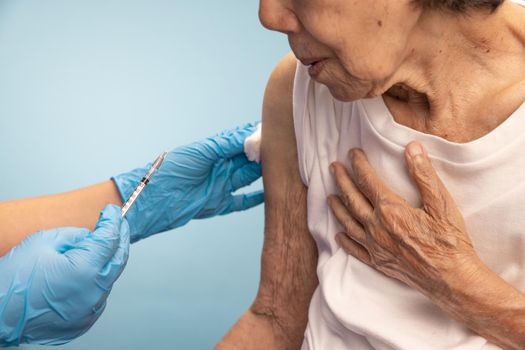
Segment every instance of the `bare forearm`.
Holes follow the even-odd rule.
[[[0,203],[0,256],[3,255],[27,236],[40,230],[65,226],[84,227],[93,229],[96,224],[101,209],[108,204],[121,205],[121,199],[116,187],[112,181],[107,181],[96,185],[65,193],[5,202]]]
[[[273,318],[279,328],[286,336],[290,344],[294,344],[296,348],[300,347],[306,326],[309,304],[313,293],[318,284],[316,273],[317,255],[317,249],[306,225],[306,209],[304,203],[306,203],[306,189],[290,186],[290,190],[277,195],[287,198],[286,202],[270,196],[266,199],[267,206],[266,219],[266,231],[267,238],[264,245],[260,288],[255,302],[252,307],[252,311],[260,315],[267,315]],[[278,203],[287,203],[284,207]]]
[[[316,274],[317,250],[306,224],[306,191],[302,185],[297,183],[284,186],[284,190],[278,192],[268,191],[265,198],[266,216],[265,240],[262,257],[261,279],[258,294],[252,306],[234,326],[216,348],[221,350],[240,349],[260,350],[273,349],[278,350],[299,349],[302,343],[307,321],[308,310],[311,297],[318,283]],[[294,181],[283,177],[279,183]],[[265,188],[269,177],[273,178],[271,173],[265,180]],[[268,173],[272,169],[264,169]]]
[[[525,294],[510,285],[489,269],[480,261],[474,265],[468,265],[470,270],[460,272],[457,278],[452,278],[448,292],[442,297],[438,298],[437,303],[457,320],[464,324],[480,335],[504,349],[513,350],[525,349]]]

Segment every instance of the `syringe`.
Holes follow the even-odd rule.
[[[150,180],[154,174],[160,167],[168,153],[166,151],[159,155],[146,174],[142,179],[132,194],[126,202],[121,209],[121,215],[123,219],[126,214],[141,193],[148,184]]]

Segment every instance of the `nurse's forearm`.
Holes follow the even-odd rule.
[[[110,204],[122,205],[122,201],[116,187],[112,181],[108,181],[92,186],[65,193],[5,202],[0,202],[0,256],[3,255],[29,235],[38,231],[51,228],[72,226],[93,229],[98,220],[99,214],[105,205]]]

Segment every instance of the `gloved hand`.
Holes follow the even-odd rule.
[[[224,131],[217,135],[173,150],[167,156],[162,165],[152,178],[151,181],[128,212],[126,218],[130,225],[132,243],[154,234],[182,226],[193,219],[200,219],[248,209],[263,202],[264,196],[262,191],[239,195],[232,195],[236,190],[252,183],[262,175],[260,165],[247,159],[243,151],[245,139],[256,130],[256,124],[248,124],[242,127]],[[149,168],[150,165],[117,176],[113,179],[121,195],[123,202],[127,200]]]
[[[0,346],[10,346],[22,343],[33,343],[55,345],[66,343],[86,332],[94,323],[104,310],[107,298],[114,283],[125,267],[129,251],[129,226],[120,216],[120,207],[108,206],[102,212],[98,223],[92,234],[88,229],[72,228],[61,228],[38,232],[28,237],[0,259]]]

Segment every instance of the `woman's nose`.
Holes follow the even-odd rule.
[[[268,29],[281,32],[287,34],[296,33],[301,29],[301,25],[298,19],[292,9],[291,0],[260,0],[259,17],[261,24]]]

